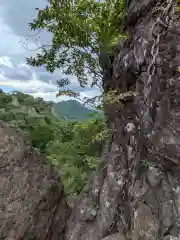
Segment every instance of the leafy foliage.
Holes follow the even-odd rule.
[[[0,91],[0,119],[14,125],[23,131],[26,136],[30,139],[34,147],[39,149],[49,160],[53,164],[56,166],[62,178],[65,188],[66,193],[69,195],[75,195],[81,191],[89,175],[96,168],[103,144],[103,140],[100,141],[95,139],[97,134],[104,130],[105,124],[102,119],[94,118],[95,119],[90,118],[83,122],[74,121],[59,119],[54,116],[52,109],[53,103],[43,101],[43,99],[37,98],[36,99],[29,95],[18,92],[14,92],[11,94],[6,94]]]
[[[60,174],[64,180],[64,185],[68,195],[72,193],[76,194],[79,193],[91,172],[96,169],[98,163],[98,159],[103,145],[103,141],[93,141],[97,133],[101,131],[104,127],[100,118],[95,120],[88,120],[82,124],[83,123],[78,123],[74,125],[74,127],[72,131],[71,140],[64,142],[56,141],[52,141],[49,145],[47,151],[49,157],[54,164],[58,167]],[[73,190],[76,189],[76,192]]]
[[[36,19],[29,25],[33,31],[44,29],[53,34],[52,35],[52,45],[48,46],[42,46],[36,57],[31,57],[27,60],[28,64],[35,66],[45,65],[47,71],[54,72],[56,68],[60,68],[65,75],[73,75],[77,77],[81,86],[84,87],[88,84],[91,78],[91,86],[99,85],[100,87],[103,73],[99,62],[101,53],[108,53],[121,37],[125,35],[119,34],[119,30],[124,12],[124,0],[107,0],[103,1],[89,0],[66,0],[68,1],[60,0],[50,0],[45,9],[36,9],[38,13]],[[61,87],[69,83],[66,77],[58,81],[59,86]],[[65,93],[64,89],[60,94]],[[68,89],[66,93],[70,93]]]

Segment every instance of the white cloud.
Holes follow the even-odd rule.
[[[92,90],[81,92],[81,97],[84,98],[85,97],[92,98],[96,96],[99,96],[100,94],[100,90],[98,89],[92,89]]]
[[[4,80],[0,80],[0,86],[6,86],[10,88],[15,88],[20,90],[18,91],[31,92],[45,92],[49,91],[50,92],[54,91],[58,91],[57,86],[53,84],[48,84],[48,83],[37,80],[22,81],[20,80],[11,80],[8,79]]]
[[[43,100],[49,101],[58,102],[66,100],[73,99],[73,98],[66,96],[56,97],[57,92],[56,91],[54,92],[40,92],[42,91],[34,93],[28,93],[31,95],[35,97],[39,97],[45,99]],[[84,100],[83,99],[84,97],[88,97],[89,98],[93,97],[97,95],[99,95],[99,91],[98,93],[97,90],[91,91],[80,92],[80,97],[81,98],[77,100],[81,102],[82,102],[80,99]]]
[[[21,61],[22,62],[18,63],[18,67],[21,68],[25,68],[30,69],[30,68],[25,62]]]
[[[36,93],[28,93],[31,95],[35,97],[36,98],[38,97],[42,98],[47,101],[59,102],[62,101],[71,99],[73,99],[67,96],[57,97],[56,96],[57,92],[50,92],[52,93],[48,92],[49,93],[42,92],[38,92]]]
[[[58,87],[55,85],[51,83],[44,82],[37,79],[36,78],[35,74],[33,79],[27,81],[17,80],[11,80],[3,76],[3,73],[1,73],[0,76],[0,88],[3,87],[7,87],[13,91],[14,90],[22,91],[35,97],[39,97],[42,98],[47,101],[59,102],[60,101],[73,99],[67,96],[56,97],[56,95],[58,92]],[[91,98],[92,97],[99,95],[100,93],[98,89],[94,89],[96,90],[83,91],[79,91],[81,100],[82,99],[85,97]]]
[[[10,68],[14,68],[14,67],[10,59],[11,58],[7,56],[4,56],[0,57],[0,64],[6,66]]]
[[[0,40],[0,54],[5,55],[11,56],[16,55],[27,56],[33,54],[31,53],[25,49],[25,47],[22,43],[28,41],[23,37],[21,37],[15,34],[14,33],[12,29],[9,25],[5,24],[1,16],[0,17],[0,35],[4,37],[1,37]],[[28,44],[28,48],[33,49],[37,48],[36,47],[36,45],[31,41],[29,41]],[[0,16],[2,12],[0,8]]]
[[[4,71],[1,71],[0,74],[0,81],[3,82],[7,81],[8,80],[5,76],[4,78]],[[5,86],[4,83],[3,86]],[[0,85],[1,87],[1,83]]]

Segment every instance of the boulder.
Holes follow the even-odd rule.
[[[31,146],[21,133],[0,120],[0,239],[16,240],[19,239],[39,239],[43,240],[64,239],[64,232],[66,225],[66,221],[69,214],[69,210],[63,192],[63,187],[60,178],[54,169],[50,166],[46,164],[46,159],[35,149]]]

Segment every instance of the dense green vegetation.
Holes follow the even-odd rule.
[[[50,162],[56,166],[62,178],[66,193],[69,195],[76,195],[83,187],[89,175],[96,167],[103,143],[103,141],[96,140],[96,136],[104,130],[105,125],[102,119],[97,118],[95,119],[89,119],[83,122],[72,121],[68,120],[59,119],[53,114],[52,107],[53,103],[44,101],[40,98],[33,98],[32,96],[18,92],[14,92],[10,94],[6,94],[2,91],[0,91],[0,119],[5,121],[22,130],[27,137],[29,138],[35,148],[37,148],[48,158]]]
[[[90,118],[97,117],[97,116],[99,117],[103,116],[102,113],[97,114],[97,111],[89,109],[82,104],[75,100],[67,100],[69,101],[64,101],[56,103],[53,104],[54,113],[55,113],[57,117],[66,119],[82,121],[82,120],[86,120]]]

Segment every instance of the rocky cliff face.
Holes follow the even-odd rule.
[[[42,240],[48,239],[63,240],[64,238],[64,232],[66,225],[66,221],[69,213],[69,209],[64,198],[63,191],[63,187],[57,173],[50,167],[46,165],[44,158],[24,140],[23,135],[12,128],[7,124],[0,121],[0,239],[15,240],[25,239]]]
[[[180,239],[180,158],[180,116],[180,95],[179,72],[177,68],[180,64],[180,23],[177,15],[173,13],[174,8],[169,1],[142,0],[144,1],[130,0],[126,10],[127,15],[125,31],[131,36],[127,39],[120,42],[116,47],[111,68],[111,78],[110,82],[104,76],[104,84],[106,91],[110,88],[117,91],[117,98],[124,94],[124,99],[105,107],[109,125],[115,131],[111,142],[104,153],[101,170],[96,172],[87,185],[76,204],[68,221],[68,227],[66,233],[66,240],[99,240],[104,238],[109,240],[124,239],[142,240],[159,239]]]
[[[111,89],[116,91],[116,102],[105,106],[105,110],[109,125],[114,132],[112,138],[103,155],[100,169],[92,176],[75,205],[67,222],[67,227],[65,232],[68,209],[63,196],[62,188],[59,188],[60,181],[55,172],[45,165],[38,152],[32,149],[16,131],[10,128],[5,123],[0,123],[0,191],[1,195],[0,202],[0,231],[2,239],[63,239],[65,234],[65,240],[155,240],[173,240],[180,239],[180,129],[180,88],[178,67],[180,63],[180,22],[178,16],[173,13],[173,8],[170,0],[165,1],[145,0],[132,0],[127,3],[126,16],[126,25],[124,30],[129,34],[129,38],[120,42],[115,49],[108,74],[110,73],[111,80],[104,75],[104,86],[105,90]]]

